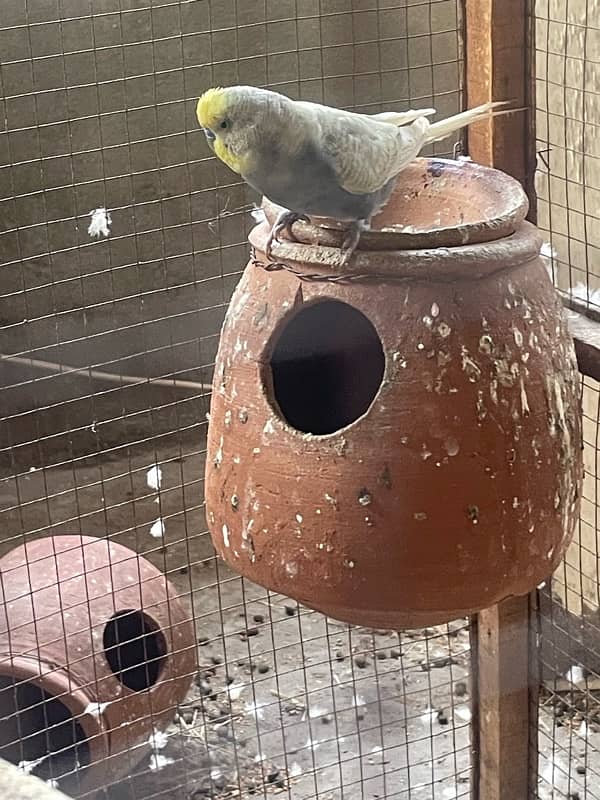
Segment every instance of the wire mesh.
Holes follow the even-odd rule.
[[[598,61],[600,29],[600,7],[597,0],[538,0],[535,4],[535,41],[537,156],[536,178],[538,225],[547,236],[543,250],[556,285],[567,303],[594,317],[600,303],[598,262],[600,221],[598,213],[599,163],[597,144],[600,121],[600,65]],[[597,468],[599,405],[599,385],[594,379],[582,378],[584,417],[584,456],[586,473],[579,529],[560,569],[540,594],[539,611],[542,682],[538,738],[538,797],[592,800],[600,795],[598,775],[600,768],[598,653],[598,543]]]
[[[598,267],[600,240],[599,194],[600,184],[600,152],[598,148],[598,128],[600,124],[600,6],[597,0],[538,0],[535,4],[536,19],[535,58],[537,107],[536,122],[538,225],[548,235],[544,251],[551,263],[555,282],[565,297],[593,310],[600,306],[600,274]]]
[[[443,116],[462,108],[462,56],[460,3],[451,0],[7,0],[0,19],[0,344],[4,417],[1,424],[0,555],[45,536],[94,536],[128,547],[167,575],[173,594],[163,600],[137,559],[131,569],[142,599],[124,611],[114,584],[123,563],[110,564],[112,583],[92,599],[93,569],[72,605],[65,607],[61,556],[55,551],[39,578],[35,561],[24,558],[28,581],[40,581],[60,605],[60,615],[38,615],[31,648],[63,645],[68,666],[93,698],[109,664],[113,679],[143,694],[164,667],[164,648],[152,619],[164,611],[171,637],[179,601],[193,624],[197,666],[187,672],[192,687],[170,716],[167,731],[151,698],[130,710],[122,696],[124,733],[113,757],[103,762],[99,788],[86,783],[84,764],[94,758],[81,725],[110,712],[98,701],[74,710],[64,688],[45,695],[33,681],[0,673],[0,754],[74,796],[134,800],[287,794],[294,797],[460,797],[469,794],[469,640],[466,622],[399,635],[347,627],[246,582],[216,561],[204,520],[203,489],[206,425],[213,362],[224,311],[248,255],[246,238],[256,197],[208,153],[194,119],[195,99],[207,86],[237,82],[273,87],[293,96],[365,111],[434,105]],[[26,591],[9,594],[10,570],[4,571],[1,589],[8,603],[26,603]],[[108,608],[105,624],[89,622],[96,600]],[[89,634],[92,668],[74,643]],[[59,670],[50,662],[41,669],[43,680],[58,679]],[[74,542],[70,556],[86,560],[87,543]],[[141,744],[134,730],[140,720],[148,734]],[[45,641],[40,636],[54,620],[56,629]],[[453,152],[447,142],[435,152]],[[134,673],[140,658],[149,665]],[[170,647],[178,659],[185,649]]]
[[[539,759],[539,798],[567,797],[593,800],[599,796],[600,754],[600,681],[598,610],[600,605],[598,591],[598,548],[597,461],[600,412],[600,385],[595,381],[586,377],[582,382],[584,410],[584,454],[586,473],[583,495],[581,519],[577,533],[562,565],[541,593],[539,607],[542,680],[538,737]]]

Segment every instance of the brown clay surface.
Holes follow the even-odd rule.
[[[347,270],[384,273],[379,283],[304,282],[286,270],[270,273],[250,264],[229,306],[217,359],[209,431],[206,483],[208,522],[217,552],[239,573],[342,620],[378,627],[399,628],[438,623],[491,605],[508,596],[528,592],[548,576],[560,562],[578,519],[578,494],[582,471],[577,373],[572,347],[551,282],[537,254],[540,245],[533,227],[522,224],[515,234],[497,242],[428,250],[423,260],[417,251],[360,253]],[[347,304],[362,313],[375,328],[385,355],[384,376],[369,408],[352,423],[325,436],[289,425],[274,395],[272,354],[286,325],[323,300]],[[304,403],[314,421],[326,381],[336,374],[344,377],[334,407],[363,408],[365,388],[378,353],[348,325],[343,331],[323,313],[319,327],[307,328],[287,364],[287,381],[307,365],[301,353],[331,358],[294,391],[295,420]],[[292,253],[295,269],[335,272],[335,251],[300,244],[282,244],[276,255]],[[264,223],[251,236],[259,256],[269,226]],[[318,353],[319,342],[327,333],[329,352]],[[449,264],[453,280],[444,280],[444,265]]]

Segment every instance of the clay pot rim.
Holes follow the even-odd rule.
[[[90,766],[99,760],[109,757],[109,731],[102,713],[91,715],[86,709],[96,702],[84,688],[73,686],[74,681],[65,670],[40,660],[23,656],[9,656],[0,660],[0,676],[10,677],[33,684],[51,695],[69,710],[75,720],[83,729],[90,752]]]
[[[450,174],[454,182],[464,177],[469,182],[480,182],[488,192],[481,199],[492,203],[492,216],[465,223],[417,229],[413,226],[393,226],[377,227],[378,216],[374,217],[374,226],[362,234],[360,246],[363,251],[428,249],[434,247],[450,247],[494,241],[513,233],[525,219],[529,208],[528,198],[520,183],[513,177],[501,171],[466,159],[462,160],[434,157],[421,157],[413,160],[397,178],[388,207],[393,206],[395,194],[415,188],[414,177],[415,172],[429,171],[436,166],[444,166],[446,175]],[[311,216],[311,223],[299,221],[294,225],[294,234],[301,243],[339,247],[348,223],[337,219]],[[263,196],[262,207],[268,221],[271,225],[283,208]]]
[[[452,247],[437,247],[420,249],[356,251],[348,265],[343,265],[340,248],[321,245],[294,243],[286,240],[273,244],[274,263],[283,262],[282,267],[294,264],[294,271],[322,275],[324,281],[328,277],[365,275],[369,280],[390,281],[404,280],[451,281],[457,279],[478,279],[506,269],[521,265],[538,257],[543,240],[535,226],[524,221],[513,233],[495,241],[468,244]],[[265,220],[251,231],[248,238],[256,253],[250,261],[258,266],[265,266],[269,263],[264,252],[271,225]]]

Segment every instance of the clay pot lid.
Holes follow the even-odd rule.
[[[362,234],[359,246],[360,250],[415,250],[425,248],[450,247],[494,241],[511,235],[524,220],[528,211],[528,199],[519,182],[507,174],[465,159],[418,158],[400,173],[389,201],[380,214],[373,218],[371,229]],[[312,224],[296,222],[293,230],[299,242],[324,246],[339,247],[347,224],[330,218],[311,217]],[[268,222],[271,226],[282,208],[264,197],[262,205]]]

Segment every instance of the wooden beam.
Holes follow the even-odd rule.
[[[532,726],[535,722],[537,703],[536,657],[530,653],[530,601],[534,602],[534,595],[508,600],[479,614],[474,622],[472,663],[473,679],[473,755],[472,800],[527,800],[536,778],[532,755],[538,750]],[[465,0],[466,95],[468,107],[492,101],[508,101],[516,108],[533,108],[534,89],[533,72],[529,59],[532,49],[532,18],[529,0]],[[468,153],[474,160],[507,172],[522,183],[530,199],[530,219],[535,220],[534,174],[535,170],[535,138],[532,128],[533,112],[521,112],[513,114],[497,116],[468,128]]]
[[[466,64],[466,85],[467,103],[469,107],[491,101],[508,101],[517,108],[533,108],[534,84],[529,60],[532,19],[528,0],[466,0],[465,8]],[[535,164],[535,141],[531,127],[533,115],[530,111],[497,116],[470,127],[468,133],[468,153],[475,161],[497,167],[521,181],[532,201]]]
[[[476,713],[474,739],[477,743],[478,763],[475,776],[473,797],[477,800],[526,800],[529,795],[530,773],[530,619],[529,596],[509,599],[494,607],[480,613],[477,618],[476,649],[477,657],[474,673]]]

